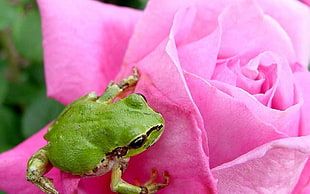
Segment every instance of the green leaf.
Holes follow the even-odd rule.
[[[0,106],[0,116],[1,120],[0,125],[0,151],[3,151],[12,147],[19,143],[23,139],[21,136],[21,134],[18,125],[19,121],[18,118],[14,112],[10,109],[4,106]]]
[[[6,145],[8,144],[4,145],[0,145],[0,153],[7,151],[13,148],[15,146],[11,145]],[[0,193],[1,194],[1,191]]]
[[[0,194],[6,194],[6,193],[0,190]]]
[[[5,97],[4,103],[12,106],[16,105],[19,106],[25,106],[25,105],[30,103],[35,97],[37,92],[39,88],[34,85],[30,82],[26,82],[21,84],[17,83],[10,82],[6,98]]]
[[[27,75],[26,81],[31,83],[41,88],[46,86],[45,85],[44,71],[43,64],[41,63],[33,63],[27,67],[24,71]]]
[[[36,4],[36,0],[20,0],[20,3],[25,4]]]
[[[7,93],[8,87],[8,83],[6,79],[5,80],[5,75],[3,74],[5,74],[4,70],[5,72],[4,68],[0,68],[0,105],[2,104],[5,97]]]
[[[140,8],[143,9],[144,9],[148,1],[149,0],[139,0],[140,2]]]
[[[12,23],[15,18],[17,14],[16,8],[11,5],[10,5],[8,0],[0,0],[0,30],[2,30],[9,26]]]
[[[26,109],[24,114],[22,118],[22,126],[23,134],[26,138],[30,136],[42,128],[47,124],[57,117],[64,107],[63,105],[52,99],[47,99],[44,92],[42,91],[40,92],[39,92],[37,96],[30,104]]]
[[[18,105],[23,107],[23,106],[28,104],[33,101],[33,98],[35,98],[37,94],[37,92],[45,89],[44,74],[43,66],[40,62],[39,64],[31,64],[20,71],[20,81],[19,83],[9,82],[8,84],[8,88],[7,95],[5,99],[5,103],[11,105]]]
[[[107,3],[114,4],[116,5],[129,7],[139,9],[144,9],[145,6],[148,1],[149,0],[130,0],[126,1],[122,0],[97,0],[100,1]]]
[[[17,49],[22,56],[33,62],[41,62],[43,61],[42,42],[41,25],[40,20],[40,16],[38,10],[35,9],[28,12],[24,15],[20,15],[16,21],[13,26],[13,38]]]

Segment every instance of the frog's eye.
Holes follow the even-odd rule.
[[[146,97],[142,94],[138,93],[135,93],[141,96],[141,98],[142,96],[146,103],[147,101]]]
[[[144,144],[147,139],[147,136],[146,135],[142,135],[140,136],[135,139],[129,144],[129,148],[131,148],[135,149],[139,148]]]
[[[145,107],[145,103],[146,103],[145,99],[143,99],[144,97],[140,94],[135,93],[130,95],[125,98],[125,102],[127,106],[137,109],[143,109],[141,108]]]

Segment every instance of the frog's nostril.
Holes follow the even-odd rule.
[[[149,136],[152,131],[157,130],[155,131],[160,131],[163,127],[163,125],[157,125],[153,127],[148,131],[147,132],[147,136]]]

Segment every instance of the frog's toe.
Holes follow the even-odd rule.
[[[152,168],[151,171],[151,177],[148,181],[143,184],[141,184],[136,178],[135,181],[136,185],[142,188],[142,192],[140,193],[154,193],[161,189],[165,187],[169,184],[170,178],[169,173],[166,171],[163,172],[163,176],[165,180],[163,183],[160,183],[154,182],[156,179],[158,175],[158,171],[156,169]]]

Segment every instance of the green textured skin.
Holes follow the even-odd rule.
[[[97,167],[106,154],[117,148],[129,145],[132,140],[148,131],[155,126],[164,125],[163,117],[148,106],[143,97],[137,94],[132,94],[111,104],[99,103],[95,101],[97,99],[96,94],[92,93],[79,99],[68,105],[56,120],[49,128],[47,133],[44,137],[48,142],[46,148],[50,162],[56,167],[63,171],[78,175],[87,173]],[[145,150],[155,142],[161,135],[163,130],[151,132],[151,134],[142,148],[129,150],[125,157],[129,157],[140,153]]]

